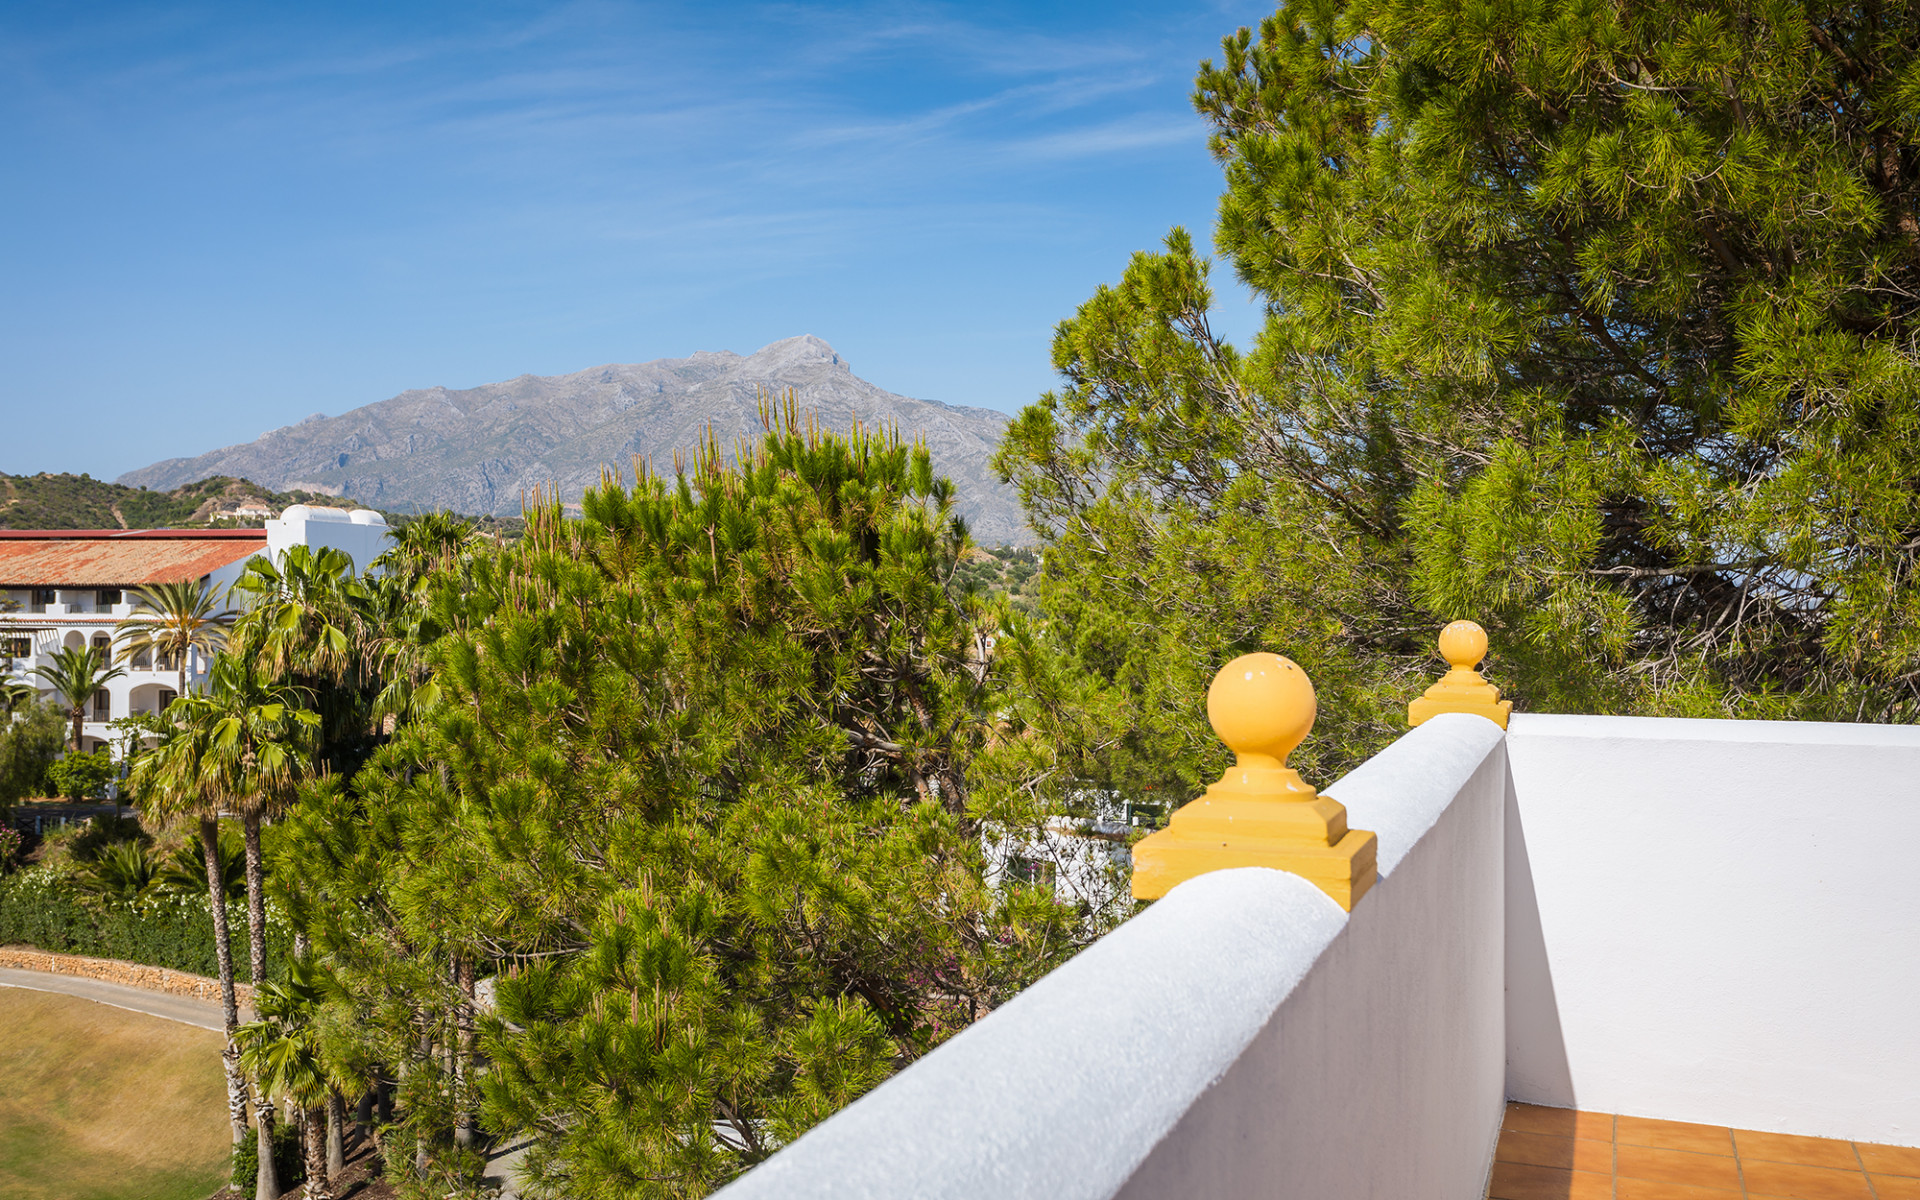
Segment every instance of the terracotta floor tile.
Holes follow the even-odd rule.
[[[1734,1152],[1730,1129],[1723,1127],[1657,1120],[1622,1115],[1617,1118],[1615,1139],[1618,1143],[1731,1156]]]
[[[1895,1176],[1872,1174],[1870,1178],[1878,1200],[1920,1200],[1920,1178],[1908,1176]]]
[[[1738,1157],[1742,1160],[1760,1160],[1858,1171],[1861,1165],[1850,1142],[1794,1135],[1735,1130],[1733,1136]]]
[[[1749,1197],[1786,1198],[1793,1200],[1873,1200],[1866,1176],[1857,1170],[1850,1172],[1824,1168],[1768,1161],[1748,1161],[1743,1159],[1740,1165]]]
[[[1920,1148],[1900,1147],[1856,1142],[1856,1148],[1868,1172],[1875,1174],[1920,1177]]]
[[[1616,1179],[1616,1200],[1737,1200],[1745,1194],[1736,1190],[1711,1189],[1668,1182],[1626,1178]]]
[[[1502,1161],[1613,1174],[1613,1145],[1607,1142],[1504,1130],[1499,1139],[1495,1159]]]
[[[1613,1141],[1613,1115],[1514,1103],[1508,1105],[1503,1128],[1515,1131],[1596,1140]]]
[[[1617,1146],[1617,1165],[1614,1171],[1618,1176],[1737,1191],[1741,1186],[1740,1173],[1735,1160],[1729,1156],[1719,1156],[1623,1144]]]
[[[1488,1200],[1613,1200],[1613,1178],[1608,1174],[1564,1170],[1525,1164],[1495,1162]]]

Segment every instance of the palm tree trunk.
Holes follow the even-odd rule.
[[[212,917],[224,1019],[225,1041],[221,1055],[225,1072],[233,1142],[237,1144],[243,1139],[248,1123],[248,1094],[245,1079],[239,1064],[240,1053],[235,1039],[238,1017],[230,932],[218,848],[218,827],[215,818],[203,817],[200,822],[200,835],[209,886],[210,913]]]
[[[344,1100],[338,1091],[330,1088],[328,1092],[326,1115],[326,1170],[329,1182],[333,1182],[345,1168],[344,1147],[346,1116]]]
[[[321,1107],[304,1109],[302,1117],[304,1159],[306,1178],[304,1200],[333,1200],[327,1167],[324,1129],[326,1118]]]
[[[257,810],[249,810],[243,817],[250,951],[250,965],[253,984],[257,988],[266,980],[264,881],[260,834],[260,816]],[[271,1152],[274,1108],[271,1097],[261,1088],[254,1104],[259,1141],[258,1167],[255,1200],[278,1200],[280,1189]]]
[[[257,1142],[257,1164],[255,1184],[255,1200],[277,1200],[281,1193],[272,1151],[273,1141],[273,1107],[263,1089],[260,1101],[255,1107]]]

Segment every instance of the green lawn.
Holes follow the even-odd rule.
[[[229,1146],[218,1034],[72,997],[0,986],[0,1154],[0,1200],[202,1200],[224,1182]]]

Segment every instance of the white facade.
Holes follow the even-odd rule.
[[[117,624],[134,613],[133,585],[120,587],[72,586],[7,588],[0,596],[18,606],[12,612],[0,613],[0,668],[10,664],[7,676],[34,685],[44,700],[53,694],[34,668],[52,665],[54,651],[88,645],[107,648],[118,658]],[[107,722],[134,714],[159,712],[176,694],[182,678],[177,664],[145,654],[120,664],[126,672],[108,682],[90,705],[82,729],[82,749],[87,752],[114,746],[114,733]],[[220,597],[240,575],[246,562],[262,545],[258,540],[234,542],[235,558],[204,575]],[[212,661],[209,656],[195,650],[187,656],[185,676],[189,689],[204,679]]]
[[[279,519],[264,522],[269,553],[278,561],[292,546],[305,545],[315,549],[330,548],[344,551],[353,560],[355,572],[365,572],[390,544],[391,533],[380,513],[368,509],[347,510],[299,505],[287,507]]]
[[[52,694],[34,668],[51,664],[55,650],[92,644],[119,652],[116,625],[134,613],[134,587],[184,578],[200,578],[211,585],[218,603],[239,607],[241,598],[226,595],[249,559],[263,550],[279,560],[294,545],[333,547],[347,551],[360,571],[384,551],[391,532],[377,512],[316,509],[297,504],[259,531],[168,531],[172,537],[153,531],[11,531],[0,543],[0,600],[13,601],[13,611],[0,613],[0,673],[36,686],[44,699]],[[177,664],[139,656],[119,664],[127,672],[109,682],[89,708],[83,727],[82,749],[89,752],[105,747],[117,750],[109,721],[138,713],[158,713],[181,686]],[[87,584],[44,583],[38,565],[29,587],[8,578],[8,549],[18,550],[27,542],[70,543],[76,571],[94,576]],[[96,573],[117,568],[93,564],[102,548],[119,553],[122,562],[130,552],[171,550],[186,543],[197,547],[192,566],[170,570],[164,561],[140,577],[105,586]],[[211,665],[211,656],[195,651],[186,658],[186,686],[191,689],[203,681]]]

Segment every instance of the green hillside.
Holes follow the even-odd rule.
[[[93,479],[89,474],[43,473],[32,475],[0,475],[0,529],[124,529],[258,526],[264,518],[257,513],[236,515],[238,508],[263,506],[276,516],[290,504],[305,503],[331,507],[373,507],[350,499],[302,491],[276,492],[243,479],[217,475],[164,492]],[[477,529],[510,541],[518,537],[525,523],[519,518],[474,517]],[[404,525],[408,515],[380,510],[392,526]]]
[[[333,498],[275,493],[244,480],[215,476],[164,493],[110,483],[85,475],[44,473],[18,476],[0,475],[0,529],[101,529],[258,524],[260,517],[235,518],[232,511],[247,505],[261,505],[275,511],[302,500],[338,505]]]

